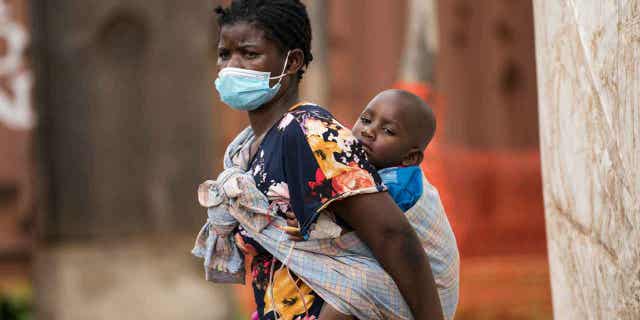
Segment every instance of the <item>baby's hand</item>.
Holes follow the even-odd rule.
[[[294,213],[292,212],[288,212],[286,213],[285,214],[285,218],[287,223],[287,227],[285,228],[285,232],[289,235],[289,239],[293,241],[303,241],[304,239],[300,232],[298,220],[296,218]]]

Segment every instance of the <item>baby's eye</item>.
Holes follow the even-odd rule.
[[[392,130],[388,128],[384,128],[384,133],[390,136],[396,135],[394,134],[396,133]]]
[[[371,122],[370,119],[366,118],[368,117],[361,116],[360,119],[361,122],[365,124],[369,124]]]

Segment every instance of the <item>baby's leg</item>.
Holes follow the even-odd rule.
[[[324,303],[324,304],[320,313],[319,320],[356,320],[356,318],[351,316],[345,315],[336,310],[327,303]]]

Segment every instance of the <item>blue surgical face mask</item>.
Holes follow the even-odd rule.
[[[245,111],[250,111],[255,110],[271,100],[278,92],[281,86],[281,79],[286,76],[285,72],[290,51],[288,52],[285,61],[282,73],[278,76],[274,77],[270,77],[270,72],[264,72],[239,68],[230,67],[224,68],[219,72],[218,77],[215,81],[215,86],[219,94],[222,101],[234,109]],[[278,82],[271,88],[268,82],[272,79],[278,79]]]

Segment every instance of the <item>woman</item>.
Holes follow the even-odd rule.
[[[327,111],[316,105],[301,102],[299,96],[299,84],[305,69],[312,60],[310,49],[311,30],[305,6],[298,0],[234,0],[229,7],[216,9],[220,30],[218,48],[218,76],[216,87],[222,100],[232,108],[248,112],[251,128],[256,138],[249,148],[252,158],[249,169],[260,191],[269,197],[271,206],[282,216],[294,216],[299,221],[301,235],[307,235],[313,231],[315,223],[329,212],[335,213],[335,220],[343,231],[354,229],[358,235],[370,248],[380,263],[395,281],[416,319],[442,319],[442,314],[430,266],[415,233],[400,210],[384,190],[374,169],[368,162],[362,148],[348,130],[340,125]],[[298,279],[255,242],[244,236],[240,245],[245,253],[254,255],[252,266],[254,296],[260,319],[292,319],[302,316],[319,316],[324,302],[307,285]]]

